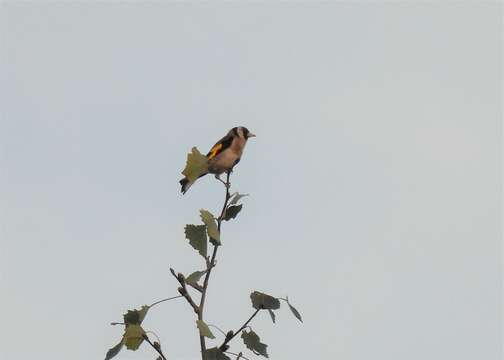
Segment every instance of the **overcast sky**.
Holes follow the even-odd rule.
[[[0,360],[86,360],[103,358],[107,349],[119,341],[123,329],[108,325],[126,310],[177,294],[169,266],[186,273],[203,267],[201,259],[188,245],[183,232],[185,223],[197,223],[200,207],[215,212],[222,206],[223,186],[210,177],[201,180],[182,197],[178,183],[188,150],[195,145],[204,153],[233,126],[245,125],[255,134],[232,178],[233,190],[250,194],[238,219],[224,225],[217,267],[210,285],[206,319],[224,329],[236,329],[251,313],[249,294],[253,289],[290,297],[305,319],[300,325],[285,308],[278,312],[276,325],[263,313],[251,325],[269,347],[270,359],[497,360],[502,359],[501,188],[502,52],[502,5],[495,3],[340,3],[326,4],[254,2],[190,3],[20,3],[3,1],[0,6],[0,305],[2,309]],[[151,310],[143,325],[159,334],[169,360],[199,359],[199,344],[192,312],[184,302],[176,300]],[[117,359],[155,359],[152,349],[144,345],[137,353],[123,350]],[[244,348],[239,337],[231,345],[236,353]]]

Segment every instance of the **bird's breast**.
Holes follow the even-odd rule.
[[[211,173],[220,174],[232,168],[241,157],[246,143],[244,139],[239,138],[235,138],[230,146],[226,149],[221,152],[209,161],[209,172]]]

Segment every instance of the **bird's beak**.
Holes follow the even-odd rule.
[[[252,133],[249,133],[248,136],[248,138],[255,137],[256,137],[256,135]]]

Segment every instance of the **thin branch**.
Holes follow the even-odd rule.
[[[199,306],[198,319],[203,320],[205,302],[208,285],[212,269],[215,265],[215,260],[217,255],[218,245],[212,245],[214,246],[212,255],[210,261],[207,261],[207,272],[204,279],[202,292]],[[217,219],[219,233],[220,233],[222,220],[224,216],[230,197],[230,177],[231,171],[228,171],[225,183],[220,179],[224,184],[226,189],[225,200],[220,215]],[[202,358],[204,360],[204,354],[206,350],[206,344],[204,336],[200,336],[200,343]]]
[[[149,304],[149,309],[150,308],[156,305],[166,301],[172,300],[174,299],[184,297],[181,295],[180,295],[172,297],[163,299],[155,302],[150,305]],[[126,323],[122,322],[111,322],[110,325],[126,325]]]
[[[184,297],[181,295],[177,295],[179,296],[176,296],[159,300],[160,301],[157,301],[148,306],[150,308],[156,305],[166,301],[172,300],[174,299]],[[126,323],[122,322],[111,322],[110,325],[126,325]]]
[[[161,343],[159,336],[153,331],[145,331],[145,334],[153,334],[156,338],[157,343],[161,344],[159,343]]]
[[[228,202],[231,196],[230,191],[229,193],[230,185],[231,185],[229,180],[230,178],[231,171],[228,171],[227,174],[226,182],[224,183],[226,190],[226,195],[224,204],[219,217],[218,218],[218,227],[220,232],[221,223],[225,214],[226,209],[228,204]]]
[[[156,342],[152,343],[146,334],[143,334],[143,336],[144,340],[150,344],[152,348],[156,350],[156,352],[160,355],[163,360],[167,360],[161,349],[159,342]]]
[[[150,305],[149,307],[152,307],[163,302],[179,298],[184,297],[181,295],[177,295],[179,296],[176,296],[168,298],[163,299],[155,302]]]
[[[242,352],[241,352],[237,354],[229,351],[225,351],[225,353],[232,355],[237,356],[236,360],[238,360],[242,358],[242,359],[246,360],[250,360],[250,359],[244,356],[243,356]]]
[[[188,292],[186,286],[185,280],[183,274],[180,273],[176,274],[174,270],[170,267],[170,271],[172,274],[177,280],[180,284],[182,286],[178,288],[179,293],[184,297],[191,306],[196,314],[199,314],[199,309]]]
[[[245,329],[252,320],[258,313],[261,309],[257,309],[243,325],[235,332],[226,337],[225,341],[223,342],[219,348],[222,350],[226,348],[227,344],[237,335],[244,329]]]
[[[221,179],[219,175],[216,175],[215,178],[219,181],[225,185],[223,186],[227,186],[227,183]]]

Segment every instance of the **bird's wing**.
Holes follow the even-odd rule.
[[[231,146],[233,140],[233,136],[231,135],[227,135],[224,137],[216,143],[206,155],[209,160],[213,159],[215,157],[223,151]]]

